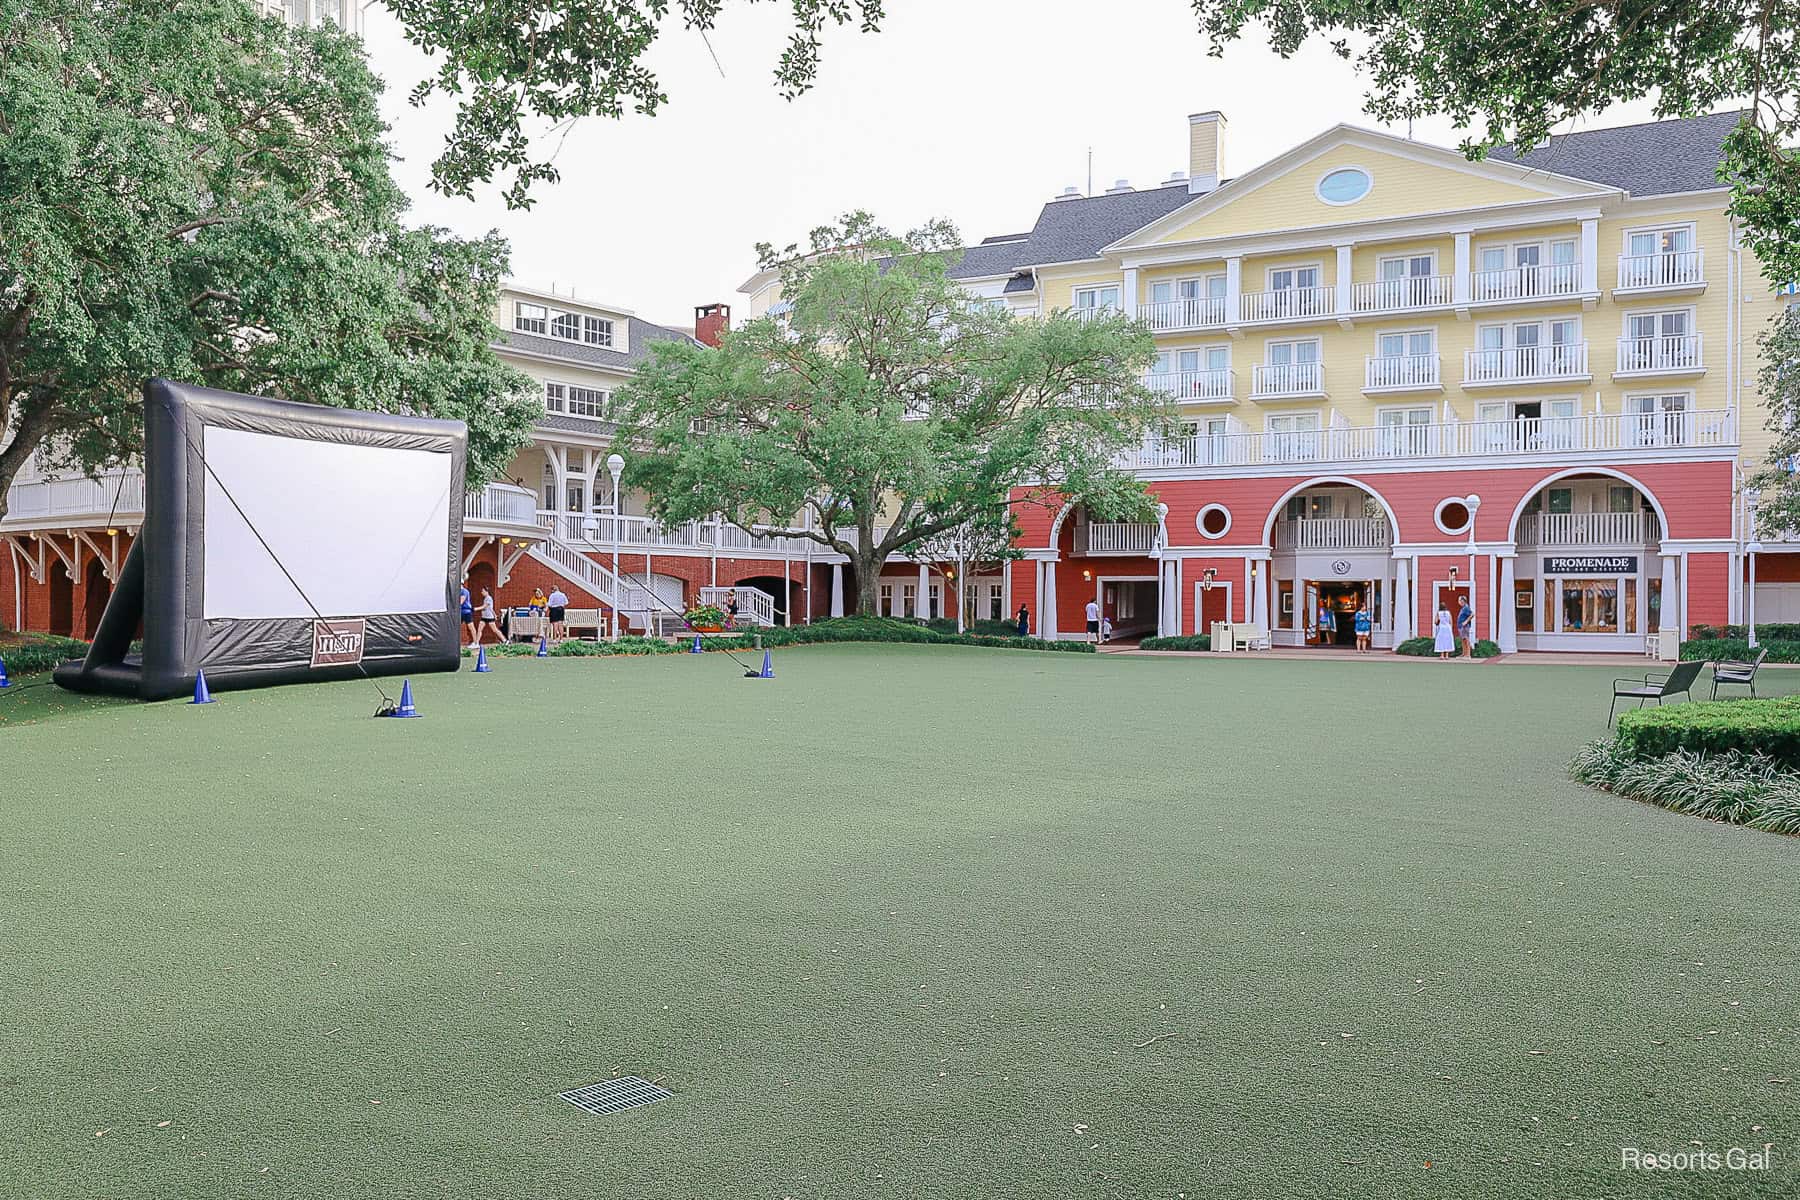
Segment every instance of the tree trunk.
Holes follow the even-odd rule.
[[[867,616],[880,615],[878,609],[880,573],[884,564],[878,552],[871,550],[865,541],[858,549],[858,553],[854,564],[857,584],[857,614]]]

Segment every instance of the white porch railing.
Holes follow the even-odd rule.
[[[1252,396],[1259,397],[1303,396],[1321,394],[1324,390],[1322,362],[1299,362],[1280,364],[1255,364],[1253,368],[1253,381]]]
[[[1644,338],[1620,338],[1618,343],[1616,372],[1620,374],[1650,374],[1702,370],[1701,334],[1683,335],[1662,335]]]
[[[1580,379],[1588,377],[1587,346],[1585,342],[1472,350],[1466,352],[1464,386]]]
[[[1122,309],[1113,305],[1097,305],[1086,307],[1076,307],[1069,310],[1076,319],[1086,321],[1112,318],[1122,315]]]
[[[1133,553],[1148,553],[1154,544],[1156,525],[1147,523],[1105,522],[1081,524],[1076,527],[1076,552],[1088,554]]]
[[[537,497],[531,490],[508,484],[490,483],[480,491],[465,497],[464,508],[464,520],[514,525],[531,526],[536,525]]]
[[[1565,513],[1540,513],[1521,516],[1516,534],[1516,542],[1519,547],[1562,546],[1643,546],[1660,538],[1660,530],[1655,514],[1640,512]]]
[[[1396,426],[1370,426],[1294,432],[1231,433],[1156,440],[1121,455],[1118,464],[1129,469],[1256,466],[1268,463],[1333,462],[1354,463],[1374,460],[1491,457],[1509,455],[1544,455],[1665,450],[1674,447],[1733,447],[1738,444],[1735,412],[1728,409],[1683,412],[1586,414],[1580,416]]]
[[[1395,312],[1446,306],[1451,303],[1453,290],[1451,275],[1429,275],[1358,283],[1354,284],[1352,301],[1354,312],[1361,313]]]
[[[1223,327],[1227,322],[1226,304],[1224,298],[1206,298],[1197,297],[1162,301],[1153,301],[1140,306],[1139,316],[1152,330],[1165,332]]]
[[[1365,359],[1365,390],[1370,391],[1441,387],[1440,357],[1435,354],[1386,357],[1372,356]]]
[[[80,477],[41,479],[14,483],[8,493],[8,511],[3,522],[7,525],[38,523],[57,518],[71,520],[111,518],[135,524],[142,519],[144,508],[144,476],[138,468],[126,468],[105,473],[95,478]]]
[[[1307,518],[1278,520],[1275,525],[1275,548],[1291,550],[1345,550],[1386,548],[1392,544],[1391,529],[1386,517],[1359,517],[1355,518]]]
[[[1189,371],[1153,372],[1145,374],[1144,381],[1147,387],[1175,401],[1228,400],[1234,397],[1235,375],[1229,367]]]
[[[1300,319],[1333,315],[1335,304],[1335,289],[1321,286],[1288,288],[1269,291],[1246,293],[1241,296],[1241,319],[1245,322],[1255,322]]]
[[[728,597],[734,594],[738,605],[738,624],[753,624],[772,628],[777,622],[777,611],[775,598],[760,589],[745,587],[709,587],[699,588],[699,603],[715,605],[724,610]]]
[[[1571,295],[1579,291],[1581,279],[1581,264],[1577,262],[1531,265],[1471,272],[1471,299],[1477,301],[1522,300]]]
[[[776,555],[804,555],[810,545],[815,554],[830,553],[827,549],[805,538],[772,536],[752,533],[722,521],[690,522],[667,527],[646,516],[537,510],[537,523],[543,528],[552,529],[565,540],[597,551],[611,549],[616,531],[621,550],[668,549],[711,550],[752,550]]]
[[[1643,255],[1621,255],[1618,260],[1618,288],[1622,290],[1643,290],[1671,287],[1694,287],[1704,284],[1702,252],[1697,250],[1665,252]]]

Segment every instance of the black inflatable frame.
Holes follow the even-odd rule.
[[[414,418],[280,401],[151,379],[145,385],[145,521],[127,556],[86,659],[57,669],[54,680],[69,690],[163,699],[191,693],[202,669],[211,691],[378,675],[456,670],[460,665],[459,594],[467,428],[460,422]],[[206,426],[335,443],[446,453],[451,456],[443,611],[406,614],[324,613],[323,618],[211,619],[204,618],[206,467],[201,456]],[[362,635],[355,660],[318,664],[317,638],[339,620]],[[128,654],[141,624],[142,657]],[[324,658],[349,659],[341,650]]]

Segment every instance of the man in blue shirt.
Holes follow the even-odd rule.
[[[1468,657],[1474,658],[1474,633],[1475,615],[1466,596],[1460,598],[1460,607],[1457,617],[1458,634],[1462,641],[1464,650]]]

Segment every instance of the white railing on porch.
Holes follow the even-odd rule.
[[[1440,357],[1434,353],[1429,355],[1371,356],[1366,358],[1364,388],[1369,391],[1441,387]]]
[[[465,520],[525,526],[536,525],[537,497],[531,490],[509,484],[489,483],[481,491],[465,496],[464,509]]]
[[[1232,399],[1234,394],[1234,372],[1228,367],[1187,371],[1150,372],[1145,375],[1144,382],[1148,388],[1175,401],[1222,400]]]
[[[8,510],[4,520],[6,524],[38,523],[55,518],[128,520],[134,524],[141,519],[144,511],[144,476],[138,468],[126,468],[105,473],[95,478],[79,477],[42,479],[14,483],[8,493]]]
[[[1584,378],[1588,377],[1587,342],[1511,347],[1499,349],[1479,349],[1466,351],[1464,385],[1532,382]]]
[[[1643,546],[1660,538],[1659,524],[1654,514],[1641,512],[1556,513],[1538,513],[1521,516],[1515,540],[1520,547],[1557,546]]]
[[[1223,298],[1194,297],[1162,301],[1152,301],[1140,306],[1139,316],[1153,331],[1167,332],[1223,327],[1226,323],[1226,304]]]
[[[1118,463],[1125,468],[1237,467],[1304,462],[1362,462],[1372,460],[1453,458],[1532,454],[1572,454],[1590,452],[1664,451],[1672,447],[1729,447],[1738,445],[1735,413],[1728,409],[1647,414],[1624,413],[1418,425],[1349,427],[1314,431],[1216,434],[1156,440],[1121,455]]]
[[[1654,253],[1647,255],[1621,255],[1618,260],[1618,288],[1624,290],[1698,286],[1704,283],[1702,252],[1697,250]]]
[[[1291,550],[1345,550],[1386,548],[1392,544],[1391,529],[1386,517],[1355,517],[1351,518],[1307,518],[1278,520],[1275,525],[1275,548]]]
[[[769,627],[777,624],[778,614],[774,597],[759,589],[748,587],[719,587],[710,586],[699,588],[699,603],[716,605],[723,611],[728,596],[735,595],[738,606],[737,624],[741,625],[746,623]]]
[[[1295,362],[1293,363],[1257,364],[1253,366],[1252,396],[1259,398],[1314,395],[1324,392],[1323,365],[1317,362]]]
[[[1110,522],[1092,522],[1076,526],[1076,552],[1090,554],[1125,553],[1147,553],[1153,546],[1157,526],[1148,523]]]
[[[1447,306],[1452,300],[1452,277],[1448,275],[1429,275],[1357,283],[1353,285],[1353,310],[1358,313],[1393,312]]]
[[[752,550],[772,554],[806,555],[809,545],[815,555],[831,553],[828,549],[806,538],[773,536],[754,533],[722,521],[701,521],[665,526],[646,516],[537,510],[537,523],[542,527],[555,530],[564,540],[596,550],[609,550],[613,545],[616,530],[620,550],[641,551],[645,549]]]
[[[1241,296],[1241,319],[1245,322],[1260,322],[1310,318],[1333,315],[1336,291],[1328,286],[1286,288],[1269,291],[1246,293]]]
[[[1621,374],[1639,373],[1648,374],[1702,370],[1701,334],[1661,335],[1642,338],[1620,338],[1618,342],[1616,371]]]
[[[1579,290],[1581,279],[1581,265],[1577,262],[1529,265],[1471,272],[1471,300],[1478,301],[1521,300],[1576,294]]]

